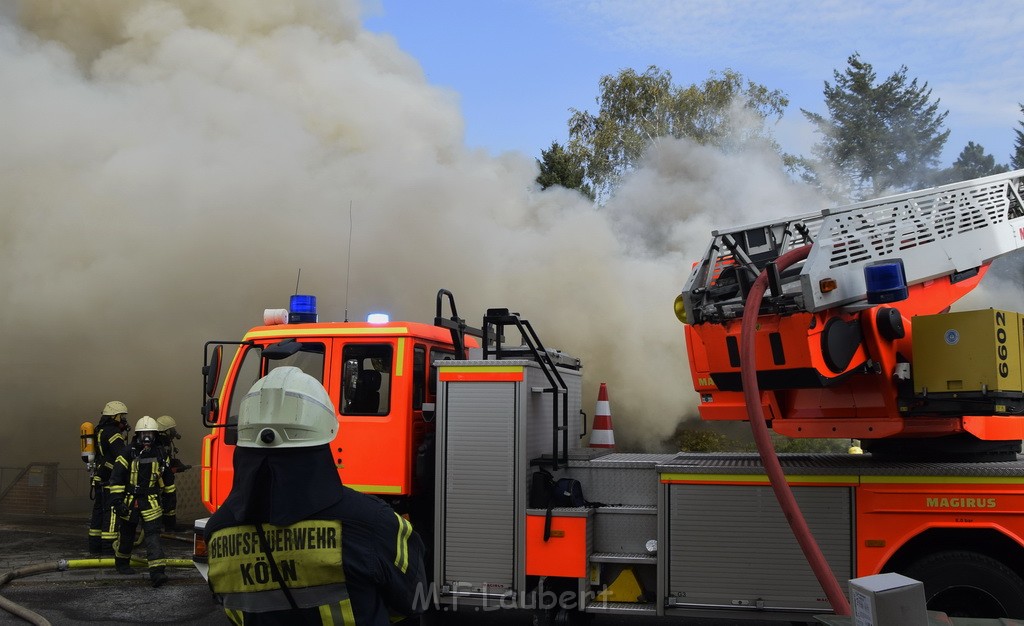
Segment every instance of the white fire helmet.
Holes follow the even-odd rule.
[[[159,431],[159,425],[156,420],[150,416],[142,416],[137,422],[135,428],[137,439],[144,444],[152,444],[155,440],[156,436]]]
[[[296,367],[284,366],[275,369],[255,383],[240,404],[237,446],[255,448],[285,448],[318,446],[332,442],[338,431],[338,423],[334,406],[327,392],[319,381]]]
[[[117,401],[110,401],[104,406],[101,416],[114,416],[122,414],[127,414],[128,411],[126,406],[123,402]]]
[[[137,422],[135,428],[135,432],[150,431],[159,431],[159,425],[156,419],[149,416],[142,416]]]
[[[176,422],[173,417],[168,415],[164,415],[157,418],[156,420],[159,426],[159,431],[164,432],[176,428]]]

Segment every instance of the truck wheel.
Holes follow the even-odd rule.
[[[555,613],[553,622],[555,626],[585,626],[591,623],[592,615],[576,610],[562,609],[558,609]]]
[[[422,614],[419,619],[419,626],[442,626],[450,620],[446,620],[447,613],[442,612],[440,608],[432,608]]]
[[[1024,580],[1015,572],[996,559],[972,551],[947,551],[931,555],[913,563],[903,573],[907,576],[923,583],[928,610],[941,611],[952,617],[999,618],[1024,617]]]
[[[555,608],[557,609],[537,610],[532,613],[532,626],[588,626],[592,621],[593,615],[573,609]]]

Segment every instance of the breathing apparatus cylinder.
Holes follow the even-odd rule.
[[[81,448],[81,456],[84,463],[91,467],[95,461],[95,450],[94,446],[95,440],[94,424],[88,421],[81,424],[80,430]]]

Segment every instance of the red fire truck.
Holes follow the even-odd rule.
[[[793,437],[857,437],[868,454],[775,455],[763,449],[760,454],[635,453],[587,447],[581,360],[543,345],[529,322],[508,309],[489,309],[476,329],[459,317],[451,293],[439,291],[433,325],[404,322],[319,322],[311,298],[301,298],[238,341],[207,343],[204,378],[203,501],[213,512],[229,492],[238,402],[255,380],[281,364],[297,366],[321,380],[337,406],[340,432],[332,447],[344,483],[385,499],[410,518],[431,549],[431,587],[424,590],[424,607],[459,610],[530,609],[561,624],[604,614],[811,621],[816,614],[840,612],[852,578],[897,571],[924,583],[929,608],[955,616],[1024,618],[1024,463],[1019,456],[1024,430],[1024,317],[1004,310],[949,312],[950,304],[979,284],[994,258],[1018,249],[1024,239],[1024,170],[716,233],[676,301],[703,420],[748,420]],[[558,479],[576,480],[586,498],[543,507],[530,496],[541,469]],[[236,347],[229,361],[224,346]]]

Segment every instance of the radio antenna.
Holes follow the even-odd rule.
[[[296,282],[295,295],[298,295],[299,291],[299,282],[301,275],[301,268],[299,268],[298,271],[297,278]]]
[[[345,306],[344,321],[348,323],[348,304],[349,288],[351,265],[352,238],[353,224],[353,216],[352,202],[350,199],[349,226],[348,256],[346,272],[345,295]]]

